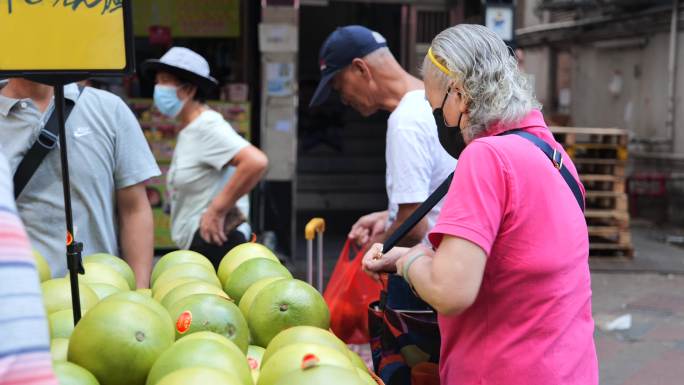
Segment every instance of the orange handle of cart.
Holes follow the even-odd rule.
[[[322,218],[312,218],[307,224],[305,228],[305,239],[309,240],[313,240],[317,233],[325,233],[325,220]]]

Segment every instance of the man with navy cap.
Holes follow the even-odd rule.
[[[381,242],[397,228],[448,176],[455,168],[456,160],[447,154],[440,144],[432,111],[425,97],[423,82],[405,71],[392,55],[383,36],[362,26],[352,25],[339,28],[332,33],[323,44],[319,56],[320,60],[321,80],[310,103],[311,107],[322,104],[333,91],[338,93],[343,103],[352,107],[364,116],[368,116],[380,110],[391,111],[387,126],[386,145],[386,186],[389,204],[388,209],[363,216],[352,227],[348,237],[358,243]],[[441,202],[401,240],[400,245],[412,246],[426,240],[428,230],[434,225],[441,207]]]

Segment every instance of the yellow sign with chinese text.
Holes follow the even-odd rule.
[[[126,33],[124,11],[124,3],[127,8],[129,0],[0,0],[0,36],[2,36],[2,52],[0,56],[0,71],[124,71],[127,66]]]

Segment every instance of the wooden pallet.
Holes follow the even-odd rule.
[[[573,162],[579,174],[602,175],[611,175],[621,177],[626,177],[626,171],[625,173],[627,163],[623,160],[613,159],[589,158],[575,158]]]
[[[556,140],[562,144],[576,167],[586,191],[586,208],[585,213],[590,241],[590,257],[622,257],[631,258],[634,254],[629,226],[630,220],[628,208],[628,199],[625,190],[629,135],[626,130],[615,128],[550,127]]]
[[[624,212],[628,212],[628,198],[627,194],[623,192],[603,191],[586,191],[586,205],[587,209],[604,210],[615,210]]]
[[[620,176],[596,174],[580,174],[580,180],[584,185],[586,191],[597,191],[621,193],[625,193],[625,178]]]

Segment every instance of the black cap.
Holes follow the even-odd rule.
[[[352,25],[338,28],[326,39],[320,51],[319,59],[321,74],[321,79],[313,96],[309,106],[313,107],[321,104],[327,99],[330,94],[331,89],[330,82],[336,74],[350,64],[356,58],[361,58],[382,47],[387,47],[386,39],[380,34],[365,27],[357,25]]]

